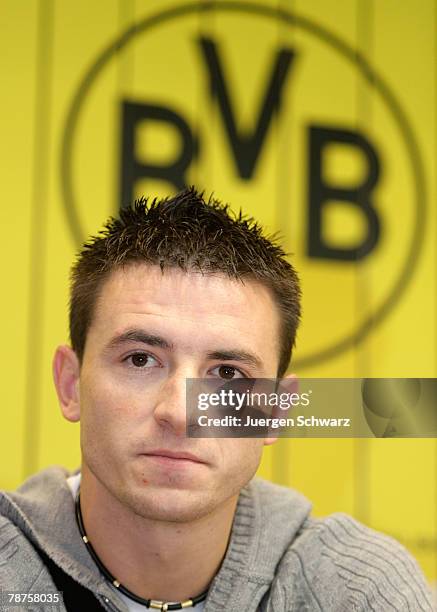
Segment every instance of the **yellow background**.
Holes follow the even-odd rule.
[[[70,161],[77,211],[86,234],[95,233],[105,218],[116,211],[119,184],[120,100],[126,99],[170,106],[182,114],[199,136],[201,147],[198,161],[190,167],[187,179],[258,218],[271,231],[280,230],[301,274],[304,290],[304,317],[296,354],[296,373],[308,377],[399,376],[437,377],[436,284],[437,271],[435,198],[436,194],[436,4],[431,0],[304,0],[284,1],[264,0],[256,5],[287,11],[337,36],[349,49],[358,50],[392,91],[408,120],[419,150],[427,196],[428,215],[413,278],[387,317],[360,342],[335,356],[301,368],[298,362],[354,330],[382,302],[404,262],[415,214],[413,170],[398,126],[380,93],[355,65],[306,29],[271,17],[227,11],[192,11],[136,37],[108,61],[87,94],[76,129]],[[51,379],[50,362],[55,346],[67,340],[68,273],[77,245],[66,217],[60,166],[66,118],[81,81],[100,53],[127,28],[158,12],[187,4],[179,0],[29,1],[1,0],[2,26],[0,54],[2,58],[1,141],[3,235],[1,240],[3,295],[1,303],[3,396],[0,487],[16,487],[24,477],[51,463],[74,467],[79,463],[78,428],[61,420]],[[437,582],[437,444],[435,440],[292,440],[283,440],[267,451],[259,473],[274,481],[295,486],[313,501],[316,515],[342,510],[402,541],[419,560],[429,579]],[[385,229],[377,249],[359,264],[314,260],[306,255],[308,168],[308,125],[343,126],[362,131],[378,150],[383,171],[374,196]],[[206,70],[196,41],[201,34],[217,41],[239,127],[251,130],[277,48],[285,46],[296,51],[296,61],[284,91],[282,110],[271,125],[254,175],[248,182],[238,177],[220,115],[209,95]],[[137,133],[136,152],[139,158],[166,161],[178,147],[177,135],[164,127],[148,126]],[[360,156],[341,148],[331,151],[326,165],[327,181],[356,182],[366,169]],[[362,220],[349,206],[332,207],[325,231],[335,240],[359,237]],[[135,192],[150,195],[172,194],[175,189],[161,181],[140,181]]]

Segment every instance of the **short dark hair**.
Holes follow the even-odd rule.
[[[123,266],[139,262],[160,266],[162,271],[166,268],[179,268],[185,271],[198,271],[205,274],[221,273],[235,279],[254,279],[271,289],[281,315],[280,346],[278,376],[282,376],[288,367],[300,317],[300,289],[298,277],[293,267],[286,259],[286,254],[277,243],[276,236],[264,237],[260,225],[251,218],[240,213],[235,215],[227,205],[211,197],[208,201],[193,187],[173,197],[149,202],[145,197],[137,200],[131,208],[122,208],[118,218],[110,217],[102,231],[84,244],[71,270],[71,288],[69,320],[71,344],[81,363],[84,355],[87,333],[92,321],[95,305],[104,282],[112,271]]]

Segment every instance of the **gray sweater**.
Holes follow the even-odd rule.
[[[432,611],[433,607],[430,594],[417,563],[403,547],[391,538],[373,531],[344,514],[334,514],[324,519],[310,518],[311,505],[302,495],[293,490],[256,479],[241,491],[226,557],[211,586],[205,606],[205,612],[229,611],[233,612],[332,611],[346,612],[371,611]],[[65,480],[70,474],[62,468],[52,467],[32,477],[16,492],[0,493],[0,590],[43,593],[56,590],[50,574],[33,547],[38,546],[68,575],[95,594],[106,610],[126,612],[126,607],[99,572],[82,541],[75,521],[73,496]],[[51,610],[47,604],[43,610]],[[20,609],[42,609],[28,607]]]

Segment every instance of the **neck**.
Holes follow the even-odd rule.
[[[148,519],[138,515],[112,495],[87,469],[83,467],[81,485],[81,506],[84,524],[88,538],[102,563],[121,584],[139,597],[173,602],[185,600],[198,595],[206,590],[219,569],[225,554],[230,534],[238,496],[229,499],[212,513],[190,522],[180,523]]]

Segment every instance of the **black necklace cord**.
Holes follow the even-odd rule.
[[[110,583],[122,593],[132,600],[149,608],[162,611],[163,612],[175,610],[179,610],[195,606],[206,599],[208,593],[208,589],[197,596],[181,602],[173,603],[150,599],[145,599],[138,596],[122,585],[106,568],[98,556],[86,534],[80,504],[80,490],[78,490],[75,501],[75,512],[77,524],[83,541],[86,545],[87,549],[100,571]]]

